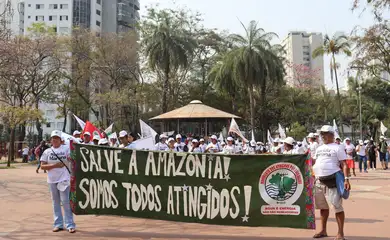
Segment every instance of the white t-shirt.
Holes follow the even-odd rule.
[[[64,145],[62,145],[58,148],[56,148],[52,147],[45,150],[42,155],[40,159],[41,162],[45,162],[49,164],[55,164],[60,162],[56,156],[55,155],[55,154],[66,164],[68,164],[68,158],[70,154],[70,150],[68,146]],[[61,168],[54,168],[48,171],[47,180],[48,183],[56,183],[70,180],[70,176],[68,171],[65,166]],[[54,155],[53,150],[55,153]]]
[[[340,162],[346,160],[347,157],[344,148],[340,147],[341,146],[335,143],[330,143],[332,144],[324,144],[317,148],[315,156],[316,161],[313,167],[314,172],[316,177],[324,176],[328,176],[340,171]]]
[[[195,147],[194,149],[192,146],[190,152],[197,153],[203,153],[203,152],[202,148],[198,146],[199,147]]]
[[[182,142],[178,143],[176,142],[174,145],[174,146],[176,150],[176,152],[183,152],[184,150],[184,146],[186,146],[186,144]]]
[[[357,151],[359,156],[366,156],[366,146],[364,145],[359,145],[356,147],[356,151]]]
[[[230,145],[232,146],[226,145],[225,146],[223,150],[223,153],[228,154],[236,154],[236,149],[235,145]]]
[[[309,145],[310,153],[312,158],[315,158],[316,150],[318,149],[319,145],[317,142],[311,142]]]
[[[286,150],[282,153],[286,155],[292,154],[296,154],[296,150],[295,152],[294,149],[290,149],[292,150]]]
[[[211,143],[207,145],[208,152],[212,153],[221,152],[223,150],[219,143],[218,142],[215,144]]]
[[[350,143],[349,145],[345,144],[344,146],[346,153],[347,159],[353,159],[353,151],[355,150],[355,146],[354,145]]]
[[[270,150],[271,153],[277,154],[277,152],[279,148],[279,146],[272,146]]]
[[[166,143],[162,143],[160,142],[155,145],[155,150],[158,151],[165,151],[169,149],[168,145]]]
[[[23,149],[22,152],[23,155],[28,155],[29,151],[29,148],[27,147]]]

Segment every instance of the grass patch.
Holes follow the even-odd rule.
[[[11,165],[10,167],[4,166],[0,166],[0,169],[15,169],[16,167]]]

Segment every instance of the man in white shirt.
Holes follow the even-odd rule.
[[[359,144],[356,148],[356,151],[358,155],[359,161],[359,166],[360,174],[362,171],[362,163],[364,163],[364,172],[367,173],[367,163],[366,148],[366,144],[365,146],[363,140],[359,140]],[[354,175],[356,176],[355,173]]]
[[[283,154],[297,154],[294,151],[294,145],[295,141],[292,137],[288,137],[283,140],[284,145],[284,149]]]
[[[201,148],[202,152],[205,152],[207,145],[206,147],[205,141],[202,137],[199,141],[199,147]]]
[[[335,139],[333,127],[326,125],[321,128],[321,134],[324,144],[317,148],[315,155],[316,162],[313,167],[316,179],[315,190],[315,204],[317,209],[320,209],[321,217],[321,230],[312,237],[315,238],[320,238],[327,237],[327,220],[329,216],[329,207],[331,206],[335,211],[336,218],[338,225],[338,233],[335,239],[344,239],[344,227],[345,215],[342,203],[342,198],[336,186],[336,179],[335,174],[340,171],[340,164],[345,176],[348,176],[348,167],[345,161],[347,157],[344,148],[340,148],[338,144],[335,143]],[[345,177],[344,184],[345,189],[349,191],[350,189],[349,178]]]
[[[22,159],[23,163],[27,163],[28,161],[29,148],[27,145],[26,147],[22,149],[22,157],[23,157]]]
[[[227,145],[225,145],[223,149],[223,153],[228,154],[236,154],[236,147],[234,143],[234,140],[230,135],[227,139]]]
[[[346,162],[348,166],[348,176],[350,176],[350,170],[352,169],[354,177],[355,175],[356,177],[355,170],[355,164],[353,156],[354,155],[355,147],[351,142],[350,138],[346,138],[344,147],[346,154],[347,158]]]
[[[166,142],[166,140],[169,138],[164,134],[162,134],[159,136],[160,142],[158,142],[155,146],[155,150],[158,151],[167,151],[169,148]]]
[[[188,148],[185,143],[180,140],[182,140],[182,136],[179,134],[177,134],[176,137],[176,141],[174,147],[176,148],[176,152],[187,152],[188,150]]]
[[[84,144],[89,145],[94,145],[94,144],[91,140],[91,134],[89,132],[85,132],[83,135],[84,139]]]
[[[221,146],[220,145],[217,140],[218,140],[217,136],[215,135],[213,135],[209,138],[211,139],[211,143],[207,146],[206,151],[206,152],[213,153],[217,153],[222,151],[223,150]]]
[[[81,132],[77,130],[76,129],[73,133],[73,137],[74,137],[76,142],[78,143],[82,143],[83,142],[80,136],[81,136]]]
[[[313,160],[315,157],[316,151],[319,146],[319,145],[315,136],[314,133],[309,133],[308,137],[306,138],[308,138],[309,146],[310,155]]]

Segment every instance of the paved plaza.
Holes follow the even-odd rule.
[[[175,239],[241,239],[245,240],[256,239],[265,239],[274,240],[279,239],[292,240],[311,239],[315,231],[283,228],[264,228],[260,227],[254,228],[206,225],[164,221],[119,217],[93,216],[75,216],[77,227],[77,233],[72,235],[66,232],[52,233],[52,213],[51,202],[46,181],[46,175],[42,172],[36,175],[34,166],[17,164],[16,169],[0,169],[0,239],[11,239],[15,240],[24,239],[46,239],[50,240],[65,239],[88,239],[92,240],[99,239]],[[352,188],[351,198],[345,202],[346,216],[346,223],[345,232],[347,239],[356,240],[379,240],[390,239],[390,171],[377,170],[364,174],[360,174],[351,180]],[[333,239],[337,230],[335,219],[332,213],[328,227],[328,233],[330,237],[324,239]],[[319,220],[317,216],[317,225]]]

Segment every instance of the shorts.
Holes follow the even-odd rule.
[[[354,170],[355,166],[355,163],[353,159],[347,159],[346,161],[348,168],[351,168],[349,169],[353,168]]]
[[[316,209],[329,209],[330,207],[336,212],[334,213],[339,213],[344,211],[342,204],[342,198],[339,193],[337,189],[338,188],[328,188],[317,179],[316,178],[315,187],[315,192],[314,197],[315,205]]]

